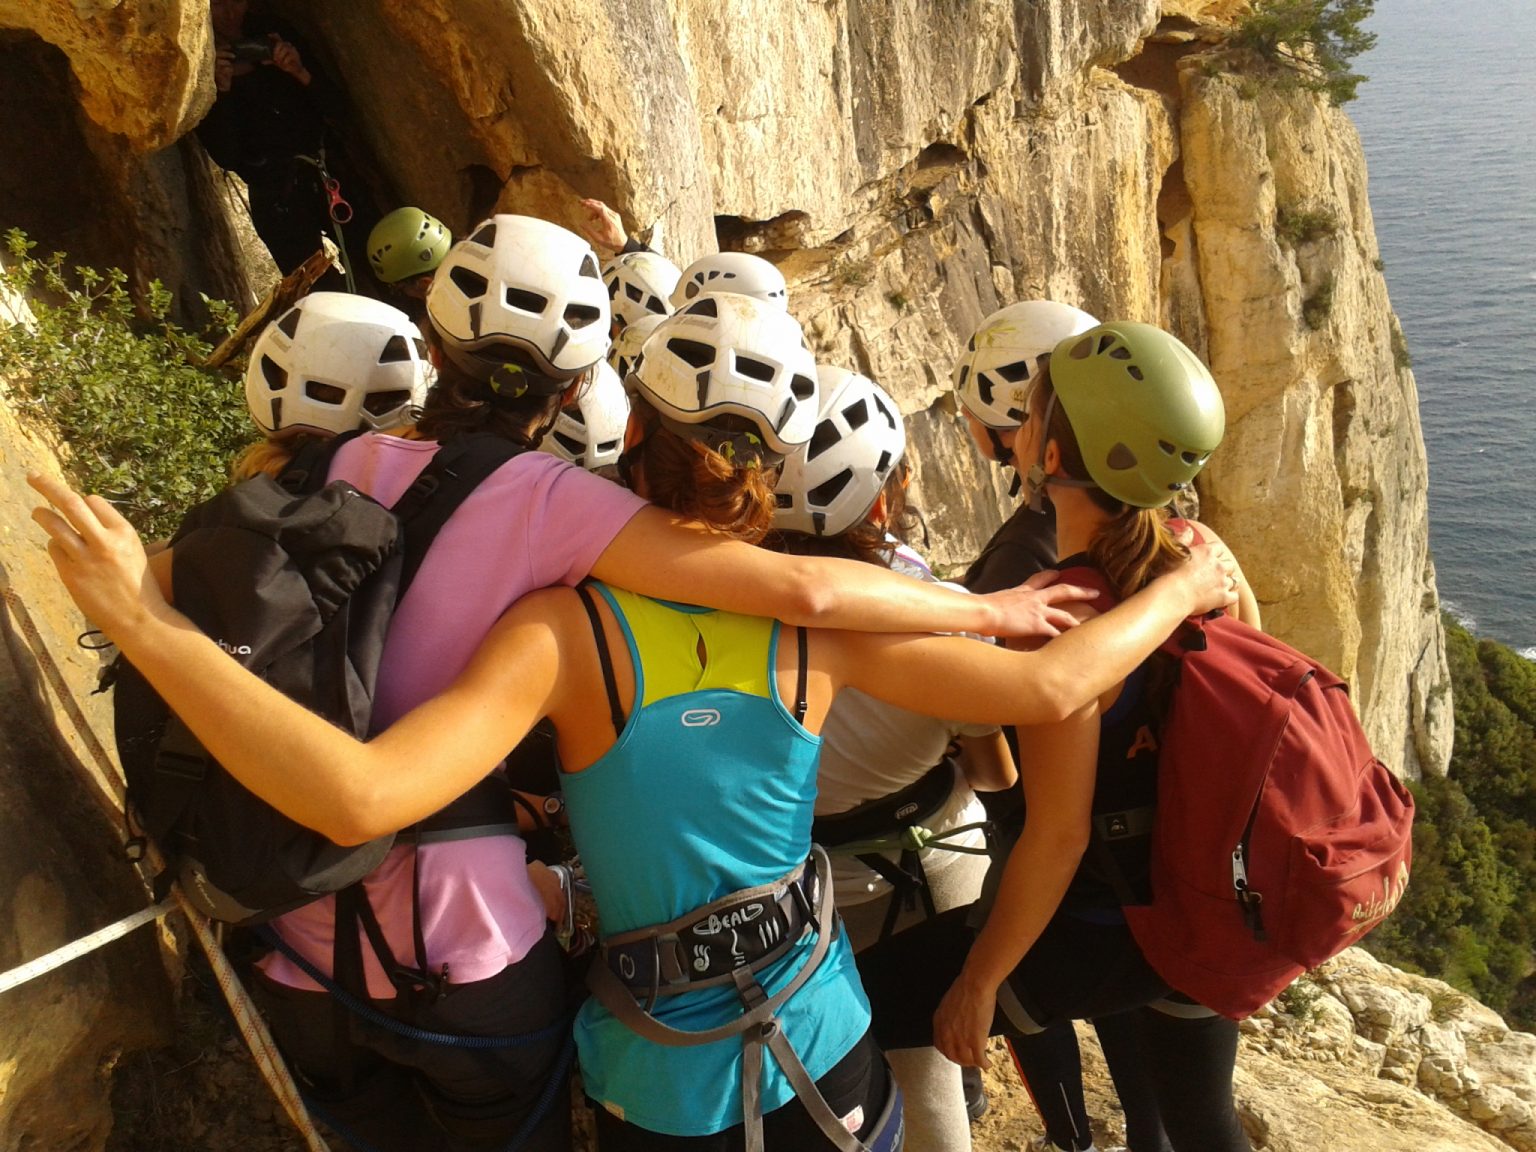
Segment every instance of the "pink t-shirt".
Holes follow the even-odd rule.
[[[550,585],[576,585],[645,501],[622,488],[545,453],[526,452],[510,461],[477,487],[442,528],[392,619],[382,658],[373,717],[375,732],[443,690],[458,676],[501,613],[524,594]],[[545,931],[544,907],[527,876],[525,846],[517,836],[498,836],[423,845],[396,845],[364,885],[396,958],[416,966],[411,908],[413,871],[419,871],[421,918],[429,965],[460,984],[490,978],[523,957]],[[328,478],[347,482],[392,507],[438,450],[436,443],[367,433],[340,448]],[[326,897],[273,921],[285,941],[323,971],[331,972],[334,937],[334,900]],[[266,976],[285,985],[313,989],[319,987],[286,958],[274,952],[261,963]],[[370,996],[387,999],[397,994],[364,939],[362,948]]]

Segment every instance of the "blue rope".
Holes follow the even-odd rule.
[[[498,1049],[530,1046],[550,1039],[571,1025],[571,1018],[566,1016],[538,1031],[512,1036],[470,1036],[442,1033],[421,1029],[390,1017],[363,1000],[351,994],[296,951],[269,926],[263,925],[256,929],[257,934],[295,964],[346,1008],[364,1020],[395,1034],[423,1043],[471,1049]]]

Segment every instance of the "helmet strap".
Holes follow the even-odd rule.
[[[1036,459],[1029,469],[1023,480],[1023,487],[1028,506],[1031,511],[1038,513],[1043,510],[1044,489],[1048,480],[1044,468],[1044,464],[1048,441],[1048,432],[1056,401],[1056,393],[1052,389],[1040,426],[1040,442]]]
[[[997,429],[987,425],[986,430],[994,452],[994,457],[999,464],[1011,467],[1014,463],[1014,453],[1011,445],[1002,438]]]

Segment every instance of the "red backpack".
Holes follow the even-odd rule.
[[[1413,799],[1401,782],[1374,756],[1352,708],[1346,683],[1305,655],[1238,620],[1223,615],[1186,623],[1162,648],[1179,663],[1171,703],[1159,737],[1156,814],[1151,829],[1151,904],[1125,905],[1125,917],[1147,961],[1171,986],[1223,1015],[1240,1020],[1262,1007],[1302,973],[1355,944],[1398,904],[1409,880]],[[1099,609],[1114,603],[1112,588],[1095,568],[1063,569],[1060,581],[1100,588]]]

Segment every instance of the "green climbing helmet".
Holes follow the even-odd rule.
[[[368,256],[375,275],[383,283],[392,284],[435,271],[452,246],[452,234],[438,219],[416,207],[403,207],[386,214],[371,231],[367,243]]]
[[[1061,341],[1050,356],[1050,374],[1055,394],[1073,428],[1088,475],[1102,491],[1127,504],[1145,508],[1163,507],[1199,473],[1224,436],[1224,403],[1210,371],[1186,345],[1158,327],[1135,322],[1108,322]]]

